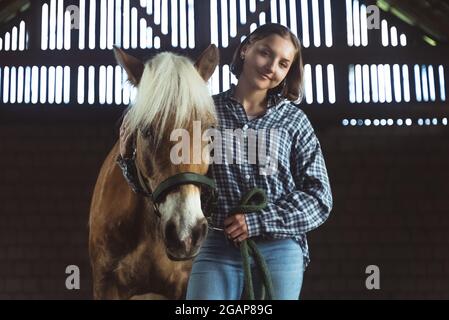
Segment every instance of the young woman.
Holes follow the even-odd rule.
[[[220,131],[240,129],[246,134],[263,132],[269,155],[264,161],[223,161],[211,164],[211,174],[216,182],[218,190],[218,204],[210,222],[211,227],[198,255],[194,260],[187,291],[186,299],[216,299],[229,300],[240,299],[244,283],[242,259],[237,243],[249,238],[254,240],[267,263],[273,284],[275,299],[298,299],[301,291],[304,270],[309,262],[309,255],[306,233],[316,228],[326,220],[332,208],[332,197],[326,168],[319,142],[307,117],[294,103],[301,99],[303,83],[303,67],[300,40],[287,28],[278,24],[267,24],[258,28],[246,37],[234,53],[231,70],[238,80],[238,84],[227,91],[214,96]],[[265,190],[268,202],[265,208],[256,212],[229,214],[240,202],[245,193],[256,187]],[[258,272],[254,269],[253,276],[257,298],[261,281]],[[126,141],[129,133],[122,129],[122,155],[126,155]]]

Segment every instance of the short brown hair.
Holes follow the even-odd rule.
[[[268,94],[279,94],[283,97],[291,101],[300,101],[303,96],[303,79],[304,79],[302,55],[301,50],[301,44],[298,38],[286,27],[280,24],[270,23],[261,26],[256,29],[242,42],[240,44],[234,53],[231,65],[231,72],[239,79],[243,69],[243,60],[241,57],[240,53],[243,46],[256,42],[274,34],[276,34],[284,38],[289,37],[293,44],[296,50],[295,56],[288,72],[284,80],[276,87],[269,90]]]

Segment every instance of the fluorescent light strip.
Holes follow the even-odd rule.
[[[161,30],[162,34],[167,35],[168,33],[168,0],[163,0],[161,6]]]
[[[116,66],[115,67],[115,91],[114,89],[115,97],[115,104],[118,105],[122,104],[122,68],[118,65]]]
[[[188,27],[188,36],[189,48],[191,49],[195,48],[195,19],[194,4],[194,0],[188,0],[188,20],[189,18]]]
[[[393,75],[394,87],[394,91],[395,101],[399,104],[402,100],[401,76],[400,67],[398,64],[394,64],[393,67]]]
[[[377,67],[378,75],[378,79],[379,97],[379,101],[380,103],[384,103],[386,100],[386,96],[385,77],[384,66],[382,65],[378,65]]]
[[[236,37],[237,33],[237,5],[236,1],[238,0],[230,0],[229,6],[229,10],[230,28],[230,35],[232,38]]]
[[[90,104],[94,104],[95,100],[95,67],[93,66],[89,66],[88,71],[88,103]]]
[[[387,47],[389,43],[388,36],[388,24],[386,20],[382,20],[381,25],[381,31],[382,37],[381,35],[382,45],[385,47]]]
[[[333,43],[332,24],[332,16],[331,1],[329,0],[324,0],[324,13],[325,33],[325,42],[327,47],[332,47]]]
[[[362,103],[363,101],[363,92],[362,73],[362,68],[360,64],[356,64],[358,65],[355,65],[355,74],[356,94],[356,102],[358,103]]]
[[[56,0],[51,0],[50,3],[50,9],[49,30],[49,49],[53,51],[56,47],[56,22],[57,24],[56,17]]]
[[[55,101],[55,89],[56,83],[55,85],[56,77],[56,70],[54,66],[50,66],[48,70],[48,103],[53,104]],[[34,86],[34,74],[33,76],[33,88]],[[37,90],[37,86],[36,84],[36,88]]]
[[[422,86],[423,96],[423,100],[427,102],[428,101],[429,101],[428,81],[427,78],[427,69],[425,65],[422,65],[421,68]]]
[[[223,65],[222,70],[222,90],[225,91],[229,90],[230,86],[230,78],[229,65]]]
[[[85,70],[84,66],[79,66],[78,69],[78,74],[77,93],[77,100],[78,104],[83,104],[84,102],[85,94],[84,90],[85,78]]]
[[[351,46],[351,48],[354,44],[353,22],[352,5],[352,0],[346,0],[346,15],[347,35],[347,40],[348,46]]]
[[[63,43],[64,23],[64,7],[63,0],[58,0],[57,17],[57,49],[59,50],[63,49]]]
[[[45,66],[41,66],[40,69],[40,98],[39,100],[41,104],[42,104],[46,103],[47,95],[46,97],[47,89],[47,69]]]
[[[256,0],[249,0],[249,9],[251,13],[254,13],[256,10]]]
[[[86,11],[85,13],[86,8],[85,4],[85,0],[80,0],[79,5],[80,5],[79,10],[79,28],[78,32],[79,36],[78,48],[82,50],[86,49],[85,48],[85,39]]]
[[[371,89],[372,101],[375,103],[379,102],[379,92],[377,74],[378,76],[377,70],[377,66],[375,65],[371,65],[370,69],[371,73]]]
[[[184,50],[187,46],[187,27],[188,29],[187,22],[187,7],[186,0],[180,0],[180,47]]]
[[[240,23],[242,24],[246,24],[246,16],[247,18],[246,9],[246,0],[239,0],[239,5],[240,9],[239,13],[240,17]],[[216,3],[216,0],[215,0],[211,0],[212,4],[215,1]]]
[[[108,49],[112,49],[114,44],[114,1],[112,0],[108,0],[107,15],[107,47]]]
[[[178,47],[178,41],[179,43],[178,36],[178,0],[171,0],[171,42],[173,47]]]
[[[10,103],[16,103],[16,82],[17,84],[16,76],[16,67],[11,67],[11,72],[10,77],[11,81],[10,86]]]
[[[147,23],[145,18],[141,18],[140,21],[140,33],[139,31],[140,37],[140,41],[139,39],[140,47],[141,49],[145,49],[147,46]]]
[[[302,38],[302,43],[305,48],[307,48],[310,46],[309,27],[309,21],[308,4],[308,0],[301,0],[301,7],[302,27],[302,34],[303,40]]]
[[[392,89],[391,72],[391,68],[389,64],[385,64],[384,67],[385,80],[386,96],[386,101],[387,103],[391,103],[393,99],[392,94]]]
[[[10,45],[11,41],[10,34],[9,32],[6,32],[5,37],[5,51],[9,51],[10,49]]]
[[[401,46],[406,46],[407,44],[407,38],[405,34],[401,34],[400,37],[400,42]]]
[[[56,104],[61,104],[62,100],[62,96],[63,92],[62,90],[63,84],[63,70],[62,66],[57,66],[56,68],[55,93],[55,100]]]
[[[394,26],[390,28],[391,45],[394,47],[396,47],[398,44],[398,36],[396,26],[395,28]]]
[[[17,76],[18,79],[17,84],[17,101],[18,103],[22,103],[23,101],[23,96],[24,78],[24,68],[21,66],[18,67]],[[1,76],[0,74],[0,78],[1,80]]]
[[[260,26],[266,24],[266,14],[265,12],[261,12],[259,15],[259,24]]]
[[[24,97],[24,101],[25,103],[29,103],[30,102],[31,86],[31,69],[30,67],[26,67],[25,70],[25,84]]]
[[[3,103],[8,103],[9,99],[9,85],[10,81],[9,72],[9,67],[5,66],[7,67],[4,67],[3,81]]]
[[[221,41],[222,47],[227,48],[229,43],[228,38],[228,17],[227,0],[221,0],[221,37]]]
[[[362,68],[363,80],[363,100],[365,103],[369,103],[371,101],[370,92],[370,74],[369,65],[364,64]]]
[[[432,65],[429,65],[428,68],[429,87],[430,99],[432,102],[436,101],[436,94],[435,85],[434,70]]]
[[[48,29],[49,25],[48,8],[48,4],[44,3],[42,6],[42,11],[41,30],[41,50],[47,50],[48,48]]]
[[[105,104],[106,100],[106,67],[103,65],[102,64],[99,68],[99,103],[101,104]]]
[[[312,0],[312,5],[313,21],[313,25],[314,43],[315,47],[320,47],[321,45],[320,24],[319,5],[318,0]]]
[[[278,22],[277,15],[277,0],[271,0],[270,6],[271,8],[271,21],[272,23],[276,23]]]
[[[123,9],[123,48],[127,50],[130,46],[130,4],[129,0],[124,0]]]
[[[153,34],[152,29],[151,27],[147,27],[147,32],[146,30],[147,37],[146,35],[147,40],[146,38],[147,44],[147,48],[152,48],[153,46]]]
[[[136,8],[134,6],[131,10],[131,48],[135,49],[136,48],[138,47],[138,13]]]
[[[407,65],[403,65],[402,68],[402,74],[404,93],[404,100],[405,102],[409,102],[410,100],[410,89],[409,72],[408,67]]]
[[[148,15],[152,15],[153,13],[153,1],[151,0],[147,0],[146,11]]]
[[[304,68],[304,72],[305,90],[306,102],[309,104],[313,103],[313,98],[312,79],[312,73],[311,66],[310,64],[306,64]]]
[[[114,70],[113,66],[109,65],[106,70],[107,73],[106,74],[107,79],[106,84],[106,100],[107,104],[111,104],[113,103],[114,91],[113,83],[114,81]]]
[[[361,23],[360,27],[361,29],[361,42],[362,46],[366,47],[368,44],[368,37],[367,18],[367,10],[365,5],[361,5],[361,9],[360,13]]]
[[[330,64],[327,66],[328,86],[328,93],[329,101],[332,105],[333,104],[336,102],[335,83],[335,78],[334,65]]]
[[[158,25],[161,23],[161,0],[154,0],[154,22],[157,26]],[[164,0],[162,1],[167,1],[165,0]]]
[[[130,86],[127,80],[127,75],[124,69],[122,69],[122,86],[123,102],[125,105],[129,105],[130,101],[130,97],[129,86]]]
[[[122,24],[122,0],[115,0],[115,43],[114,43],[116,46],[121,47]]]
[[[18,41],[18,32],[17,27],[13,27],[11,35],[11,51],[16,51],[18,46],[17,47]]]
[[[210,9],[211,13],[210,11],[211,20],[210,18],[211,26],[211,42],[217,46],[219,45],[218,36],[218,14],[217,0],[211,0]]]
[[[101,0],[100,9],[100,49],[106,49],[107,43],[107,5],[106,0]]]
[[[446,101],[446,96],[445,83],[444,68],[441,64],[439,67],[439,74],[440,92],[440,97],[442,101]]]
[[[321,65],[317,65],[315,68],[316,80],[316,85],[317,101],[320,105],[321,104],[324,102],[323,83],[322,67]]]
[[[287,17],[286,0],[279,0],[279,6],[280,20],[280,24],[281,24],[288,27],[287,22]]]
[[[90,0],[89,17],[89,49],[95,49],[96,44],[95,35],[96,31],[95,27],[96,19],[96,12],[95,14],[96,6],[96,0]]]
[[[31,103],[35,104],[38,102],[38,98],[39,92],[38,93],[39,79],[39,69],[37,66],[33,66],[32,68],[31,75]],[[53,89],[54,91],[54,86]]]
[[[66,50],[70,50],[71,46],[71,18],[70,11],[65,11],[64,22],[64,49]]]
[[[25,48],[25,37],[26,33],[25,28],[25,22],[23,21],[21,21],[19,25],[19,36],[18,45],[19,51],[23,51]]]
[[[360,7],[359,2],[358,0],[354,0],[353,3],[353,13],[354,33],[354,45],[358,47],[359,46],[360,46]]]
[[[64,83],[63,88],[64,92],[63,99],[65,104],[68,104],[70,101],[70,68],[69,66],[65,66],[63,70],[64,79]]]
[[[289,0],[289,4],[290,22],[290,30],[297,36],[298,36],[297,17],[296,12],[297,14],[296,4],[296,0]]]
[[[421,81],[420,70],[419,65],[415,65],[414,67],[415,85],[415,93],[417,101],[420,102],[422,101]]]
[[[348,74],[349,82],[349,99],[350,103],[354,103],[356,102],[355,83],[355,69],[353,64],[349,65],[349,72],[348,70],[349,76]]]

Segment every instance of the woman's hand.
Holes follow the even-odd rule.
[[[131,158],[133,155],[134,150],[133,149],[133,133],[129,131],[129,120],[128,113],[127,113],[124,118],[120,128],[119,150],[122,157],[122,158],[127,159]]]
[[[238,213],[228,217],[224,220],[225,228],[225,233],[229,239],[233,240],[236,245],[244,240],[248,239],[248,229],[245,218],[244,214]]]

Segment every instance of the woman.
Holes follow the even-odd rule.
[[[221,161],[211,166],[211,173],[216,182],[218,191],[218,204],[210,222],[211,228],[199,254],[194,260],[187,290],[187,299],[216,299],[229,300],[240,299],[244,283],[242,261],[238,243],[249,238],[254,240],[267,263],[273,284],[275,299],[298,300],[302,284],[304,271],[309,261],[306,233],[316,228],[326,220],[332,208],[332,197],[325,165],[319,142],[307,117],[293,102],[299,101],[302,95],[303,73],[301,46],[297,37],[287,28],[278,24],[266,24],[253,31],[240,45],[234,53],[231,70],[238,80],[238,84],[227,91],[214,96],[220,131],[241,129],[244,135],[263,133],[265,147],[270,153],[268,157],[254,161]],[[239,203],[244,194],[255,187],[263,189],[267,195],[268,202],[265,208],[256,212],[229,214]],[[258,272],[253,271],[256,294],[261,291]],[[122,130],[122,155],[126,155],[126,139],[129,134]],[[231,240],[235,245],[230,245]]]

